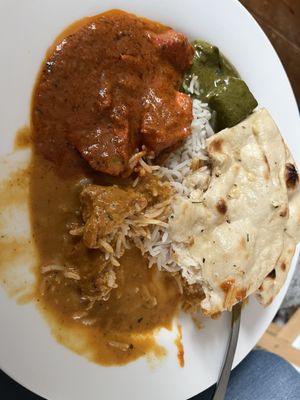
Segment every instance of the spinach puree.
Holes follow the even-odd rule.
[[[199,83],[199,92],[196,87],[192,96],[208,103],[213,112],[211,123],[214,130],[218,131],[227,127],[233,126],[248,116],[253,110],[257,106],[257,102],[244,81],[240,77],[233,65],[222,55],[217,47],[203,41],[197,40],[192,43],[194,50],[193,64],[190,70],[184,75],[183,88],[185,92],[190,93],[190,87],[191,81],[195,76]]]

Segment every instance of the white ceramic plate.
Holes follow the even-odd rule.
[[[67,25],[84,16],[93,15],[112,8],[118,8],[159,21],[183,32],[191,39],[201,38],[218,45],[225,55],[232,61],[255,95],[260,104],[268,108],[278,125],[299,166],[300,164],[300,144],[299,135],[300,127],[297,106],[286,74],[273,48],[255,21],[236,0],[188,0],[177,2],[170,0],[43,0],[0,0],[1,71],[0,76],[0,153],[4,154],[11,151],[16,130],[28,122],[31,91],[41,62],[48,47],[54,39]],[[183,318],[183,340],[185,352],[185,368],[179,368],[173,341],[174,334],[163,331],[160,336],[161,342],[166,344],[169,355],[152,367],[143,358],[124,367],[113,367],[107,368],[91,363],[58,344],[51,335],[49,327],[32,303],[24,306],[16,305],[0,288],[0,365],[3,370],[24,386],[50,400],[104,399],[109,400],[119,398],[135,400],[165,399],[184,400],[204,390],[216,381],[225,349],[229,325],[229,315],[224,315],[217,321],[204,320],[205,328],[199,332],[187,316]],[[238,364],[254,346],[271,321],[285,294],[296,263],[295,257],[286,284],[271,306],[263,310],[253,298],[243,312],[240,338],[234,364]]]

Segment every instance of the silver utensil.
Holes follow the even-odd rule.
[[[240,302],[233,306],[231,317],[231,329],[228,343],[226,353],[224,360],[219,378],[217,382],[215,391],[212,400],[224,400],[226,392],[231,371],[231,369],[236,349],[238,339],[240,324],[242,303]]]

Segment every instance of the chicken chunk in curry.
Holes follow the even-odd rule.
[[[82,236],[83,242],[86,247],[90,249],[100,249],[113,264],[118,266],[118,259],[123,255],[125,250],[128,246],[127,239],[132,243],[136,237],[141,238],[148,234],[144,229],[148,224],[149,216],[156,212],[165,211],[163,206],[168,205],[174,192],[168,182],[162,182],[158,177],[150,175],[145,175],[134,188],[126,186],[120,187],[116,185],[106,186],[91,184],[86,185],[81,192],[80,197],[82,221],[83,225],[73,227],[70,231],[71,236]]]
[[[113,233],[122,223],[126,217],[131,217],[134,213],[141,212],[147,205],[147,198],[142,194],[137,192],[130,188],[126,190],[115,185],[111,186],[89,185],[81,192],[80,198],[82,206],[82,216],[85,224],[83,238],[85,245],[90,248],[98,248],[101,241],[105,236]]]
[[[103,15],[71,33],[50,50],[36,86],[33,101],[33,125],[35,141],[40,152],[49,160],[61,162],[73,152],[78,151],[93,169],[116,176],[128,173],[130,157],[144,145],[157,155],[167,148],[183,140],[191,133],[192,109],[192,102],[189,96],[179,92],[184,71],[191,66],[194,51],[184,35],[161,25],[121,12],[116,12]]]

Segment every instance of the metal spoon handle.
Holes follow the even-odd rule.
[[[241,311],[242,303],[239,303],[234,306],[232,310],[231,323],[231,328],[229,340],[225,357],[219,378],[217,382],[215,391],[212,400],[224,400],[226,392],[231,371],[231,369],[236,349],[238,339],[240,324]]]

